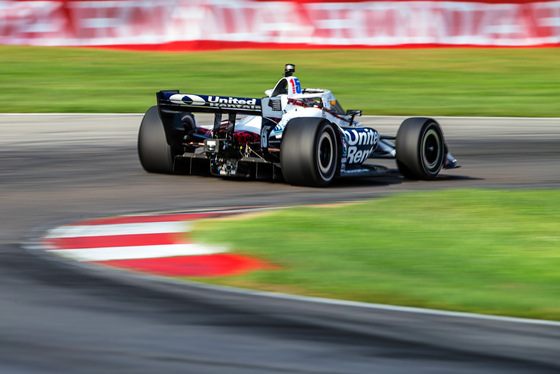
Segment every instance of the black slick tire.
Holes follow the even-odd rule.
[[[164,173],[169,174],[173,173],[173,156],[171,147],[167,142],[164,127],[159,115],[157,106],[153,106],[147,111],[142,120],[138,137],[138,153],[141,165],[147,172],[156,173]]]
[[[282,139],[280,157],[282,172],[285,180],[290,184],[295,185],[320,187],[329,185],[338,173],[340,153],[337,139],[338,132],[333,124],[323,118],[295,118],[288,122],[284,131]]]
[[[419,117],[406,119],[399,128],[396,139],[396,160],[398,168],[402,175],[410,179],[432,180],[437,177],[444,164],[445,156],[445,144],[443,134],[439,124],[434,120],[430,118],[423,118]]]

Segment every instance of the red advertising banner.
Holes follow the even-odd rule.
[[[0,44],[14,45],[61,46],[100,46],[121,48],[183,50],[247,47],[256,48],[320,48],[462,46],[511,47],[560,46],[560,1],[514,1],[505,3],[494,1],[360,1],[354,2],[320,1],[186,0],[133,1],[129,0],[95,1],[47,1],[0,1]]]

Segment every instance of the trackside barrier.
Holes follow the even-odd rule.
[[[98,46],[135,49],[190,50],[248,47],[254,48],[387,47],[467,46],[510,47],[558,46],[560,42],[560,1],[525,1],[513,0],[506,3],[489,0],[485,2],[461,1],[363,1],[356,2],[314,1],[196,0],[170,0],[148,1],[116,0],[109,1],[49,0],[43,1],[0,1],[0,44],[48,46]]]

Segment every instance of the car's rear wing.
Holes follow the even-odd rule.
[[[250,98],[226,96],[208,95],[186,94],[174,90],[172,91],[161,91],[157,92],[157,100],[160,110],[187,112],[233,113],[252,115],[262,115],[261,99],[255,98]]]
[[[227,114],[227,138],[232,140],[235,129],[236,119],[238,114],[245,115],[262,116],[261,99],[255,98],[250,98],[226,96],[208,95],[185,94],[175,90],[161,91],[156,93],[159,112],[166,134],[176,131],[183,131],[184,127],[182,123],[182,119],[186,113],[214,113],[213,136],[217,136],[219,128],[223,126],[224,121],[222,119],[223,114]],[[264,130],[270,132],[273,126],[263,126]],[[173,138],[173,136],[168,136],[168,139]]]

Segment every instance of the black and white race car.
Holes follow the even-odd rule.
[[[381,175],[389,170],[385,167],[364,162],[369,158],[394,158],[401,174],[410,179],[434,179],[443,168],[456,168],[457,162],[448,151],[440,126],[433,118],[409,118],[402,122],[396,136],[384,136],[354,120],[362,114],[357,110],[344,111],[332,92],[326,89],[302,88],[298,79],[294,76],[295,66],[287,63],[284,75],[273,89],[265,91],[266,97],[260,99],[228,96],[185,94],[175,90],[157,92],[157,105],[150,108],[143,117],[138,138],[138,152],[141,164],[146,171],[160,173],[194,173],[204,171],[216,176],[240,178],[282,178],[292,185],[327,186],[336,178]],[[193,113],[214,113],[213,124],[200,124]]]

